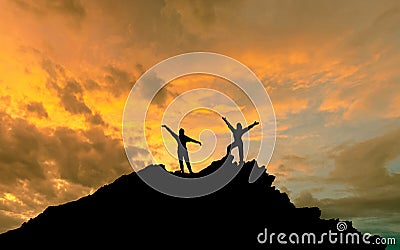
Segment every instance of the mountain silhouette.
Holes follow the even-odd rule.
[[[120,177],[113,182],[100,188],[93,194],[65,204],[49,207],[36,217],[24,223],[21,227],[7,232],[0,235],[0,247],[10,246],[14,249],[19,247],[42,248],[72,247],[80,249],[84,247],[95,248],[109,246],[113,249],[154,249],[158,248],[185,249],[217,248],[228,249],[285,249],[289,248],[302,249],[385,249],[385,245],[363,244],[361,233],[352,226],[350,221],[344,222],[347,229],[343,233],[355,233],[360,236],[360,244],[340,244],[337,236],[337,244],[331,244],[326,236],[323,244],[279,244],[277,238],[278,233],[286,233],[287,237],[296,232],[301,237],[303,233],[315,233],[318,242],[322,233],[339,233],[337,226],[339,219],[321,219],[321,210],[315,207],[296,208],[287,195],[271,185],[276,178],[265,171],[259,179],[253,183],[248,182],[253,165],[258,163],[254,160],[245,163],[232,181],[219,190],[211,194],[196,198],[178,198],[165,195],[153,189],[143,182],[135,172]],[[170,173],[189,178],[204,176],[217,170],[227,158],[224,157],[201,171],[192,175],[183,173]],[[271,242],[260,244],[257,238],[262,232],[261,239],[265,236],[265,229],[269,238],[272,233],[276,234]],[[151,165],[140,171],[153,171],[158,168],[165,168],[164,165]],[[372,236],[368,239],[372,242],[380,236]],[[232,162],[232,168],[239,167]]]

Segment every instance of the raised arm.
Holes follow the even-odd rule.
[[[227,125],[229,129],[233,132],[236,130],[233,128],[233,127],[226,118],[227,117],[222,117],[222,118]]]
[[[178,141],[179,141],[179,136],[174,132],[166,125],[162,125],[162,127],[166,128],[167,130],[174,138],[175,139]]]
[[[248,131],[255,126],[259,124],[259,122],[255,121],[254,123],[243,129],[243,133],[247,132]]]

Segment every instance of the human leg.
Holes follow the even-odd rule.
[[[183,157],[183,156],[182,152],[178,151],[178,158],[180,167],[181,173],[184,173]]]
[[[226,156],[228,156],[230,154],[233,143],[229,145],[228,145],[226,149]]]
[[[240,164],[244,163],[243,154],[243,143],[238,143],[239,157],[240,161],[239,164]]]
[[[189,172],[189,173],[193,173],[191,168],[190,159],[189,161],[188,151],[186,151],[185,153],[184,151],[183,158],[185,160],[187,168],[188,168]]]

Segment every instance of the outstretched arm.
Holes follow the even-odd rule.
[[[227,117],[222,117],[222,118],[227,125],[229,129],[233,132],[236,130],[233,128],[233,127],[226,118]]]
[[[186,135],[187,142],[191,142],[199,144],[201,146],[202,145],[201,142],[187,136]]]
[[[243,130],[244,133],[248,131],[255,126],[259,124],[259,122],[255,121],[255,122],[244,129]]]
[[[179,141],[179,136],[174,132],[166,125],[162,125],[162,127],[166,128],[169,133],[178,141]]]

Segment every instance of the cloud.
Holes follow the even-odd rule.
[[[91,79],[87,79],[85,84],[84,85],[85,89],[89,91],[98,90],[102,89],[101,88],[99,84],[95,81]]]
[[[135,156],[137,156],[141,154],[147,154],[147,151],[143,149],[132,146],[128,146],[125,150],[127,151],[127,154],[134,157]]]
[[[117,4],[106,0],[94,1],[43,0],[35,1],[0,1],[0,10],[3,10],[0,30],[6,35],[1,52],[7,60],[2,64],[1,95],[10,95],[13,99],[1,97],[5,104],[3,108],[10,115],[2,117],[5,126],[1,125],[0,179],[4,184],[0,190],[16,186],[21,187],[15,194],[21,201],[34,207],[38,206],[31,197],[16,194],[24,194],[31,190],[55,202],[52,197],[59,197],[62,189],[73,190],[58,201],[77,197],[104,180],[102,176],[114,176],[107,168],[101,169],[101,162],[111,163],[105,157],[111,155],[116,163],[124,150],[117,149],[118,155],[109,154],[101,148],[108,148],[111,153],[121,146],[109,134],[112,129],[119,126],[124,100],[137,76],[156,63],[170,56],[191,51],[212,51],[228,55],[244,63],[262,79],[274,105],[279,125],[285,128],[280,135],[274,155],[278,172],[291,178],[285,179],[288,188],[296,177],[304,182],[295,191],[310,187],[317,178],[319,186],[342,185],[350,193],[354,191],[354,199],[334,199],[324,204],[343,206],[336,214],[346,214],[345,208],[352,208],[351,201],[370,207],[364,196],[370,191],[373,199],[381,197],[394,200],[381,192],[386,188],[391,191],[395,190],[394,176],[386,173],[387,162],[397,155],[384,142],[375,149],[366,150],[375,142],[366,140],[389,128],[399,128],[395,121],[399,113],[398,37],[399,9],[397,1],[372,2],[356,1],[349,2],[309,1],[296,2],[276,1],[193,1],[122,1]],[[31,55],[15,52],[20,46],[37,49],[44,75],[36,67]],[[37,126],[24,119],[17,119],[21,107],[41,118],[48,112],[48,119],[32,119]],[[166,87],[154,101],[159,106],[177,89]],[[150,84],[141,90],[144,96],[149,96],[152,89],[162,83],[153,75]],[[344,144],[346,145],[331,158],[322,151]],[[304,194],[302,200],[322,203],[321,194],[312,193],[313,198]],[[326,166],[315,159],[324,158],[334,170],[327,180]],[[187,127],[199,125],[198,120],[189,119]],[[73,129],[84,119],[83,130]],[[215,82],[215,88],[224,90],[225,85]],[[358,143],[348,146],[355,141],[365,141],[369,146]],[[94,133],[98,140],[88,139]],[[38,106],[34,102],[41,103],[45,112]],[[140,154],[140,148],[130,149]],[[40,198],[43,207],[47,200]],[[47,79],[49,89],[43,86]],[[16,108],[14,102],[23,104]],[[21,94],[20,89],[30,90]],[[29,68],[29,72],[17,70]],[[387,149],[387,155],[379,147]],[[21,189],[24,182],[27,190]],[[53,127],[44,129],[45,124]],[[375,204],[385,205],[377,200]]]
[[[400,197],[399,193],[400,185],[398,181],[400,174],[396,173],[389,174],[387,167],[390,162],[400,157],[400,130],[395,130],[373,138],[347,146],[340,147],[334,156],[334,168],[323,182],[329,185],[334,183],[342,185],[344,190],[349,191],[343,197],[333,198],[315,198],[315,195],[309,190],[305,190],[298,195],[295,200],[296,205],[301,206],[317,206],[321,208],[324,217],[329,218],[356,218],[365,222],[370,219],[379,218],[383,221],[387,218],[399,216],[399,206],[398,201]],[[373,225],[375,229],[380,231],[391,230],[382,223]]]
[[[0,222],[1,220],[0,229],[0,233],[3,232],[8,231],[9,229],[18,227],[23,221],[23,220],[12,215],[8,215],[4,213],[4,212],[0,210]]]
[[[0,146],[0,183],[14,184],[21,180],[31,181],[37,179],[46,179],[48,168],[46,167],[50,161],[55,165],[56,171],[60,174],[60,178],[76,183],[90,187],[96,187],[102,183],[127,171],[129,168],[121,140],[111,138],[110,136],[105,135],[102,129],[94,127],[84,131],[77,131],[64,127],[58,127],[53,131],[50,129],[40,129],[24,120],[20,119],[14,119],[6,114],[2,114],[1,119],[1,131],[0,136],[2,143]]]
[[[81,0],[58,0],[54,1],[50,0],[46,0],[48,1],[45,1],[45,5],[50,9],[58,11],[61,13],[72,15],[79,18],[83,18],[85,15],[85,10],[80,1]]]
[[[157,93],[156,91],[164,84],[164,80],[160,78],[154,73],[152,72],[153,73],[148,73],[146,76],[141,79],[143,84],[140,86],[140,90],[143,97],[147,100],[152,100],[152,102],[160,107],[161,106],[165,103],[168,97],[169,93],[166,87],[161,88]]]
[[[15,184],[18,179],[26,180],[40,178],[41,179],[45,178],[44,171],[39,162],[38,154],[40,155],[39,149],[40,139],[36,136],[40,133],[36,127],[21,119],[13,119],[7,114],[2,113],[0,117],[0,138],[2,142],[0,146],[0,183]]]
[[[100,114],[98,113],[93,114],[95,115],[87,116],[87,121],[93,125],[105,125],[105,123]]]
[[[28,111],[35,114],[40,118],[48,118],[48,114],[46,110],[43,105],[43,103],[39,102],[32,102],[28,104],[27,105],[26,107]]]
[[[294,204],[295,202],[296,206],[303,207],[311,206],[315,206],[320,203],[319,202],[318,199],[314,198],[310,191],[302,191],[294,200]]]
[[[31,2],[33,1],[19,0],[14,1],[16,5],[25,10],[30,11],[36,14],[48,14],[52,12],[74,17],[80,19],[85,16],[86,12],[83,6],[79,0],[42,0]]]
[[[96,125],[105,126],[106,124],[103,119],[99,112],[95,112],[85,103],[84,96],[85,95],[84,88],[90,91],[93,90],[99,90],[100,86],[94,80],[90,79],[86,80],[86,84],[83,88],[81,83],[73,78],[67,76],[66,71],[63,66],[55,63],[49,59],[43,59],[41,65],[47,74],[48,78],[47,84],[50,88],[55,90],[59,98],[61,103],[65,110],[72,114],[77,115],[85,115],[86,121],[92,125]]]
[[[64,150],[50,152],[59,168],[61,178],[65,179],[69,181],[91,187],[96,187],[101,183],[113,176],[118,176],[122,173],[126,172],[129,168],[121,140],[113,139],[103,134],[105,133],[99,128],[95,128],[79,133],[67,128],[58,128],[54,134],[57,139],[53,142],[59,147],[63,147]]]
[[[372,138],[366,141],[360,142],[346,148],[335,157],[335,168],[331,173],[329,177],[335,180],[344,182],[354,187],[356,192],[366,193],[370,194],[381,187],[387,188],[396,183],[397,176],[389,175],[387,169],[388,163],[400,156],[400,130],[396,130],[385,134],[381,136]]]
[[[50,79],[54,81],[55,80],[61,76],[61,77],[65,77],[65,71],[64,67],[59,64],[53,62],[52,60],[44,58],[41,62],[41,67],[43,68],[50,78]],[[40,52],[36,52],[39,53],[40,55]]]
[[[340,198],[315,198],[313,194],[308,191],[300,192],[300,195],[295,198],[294,202],[298,207],[314,206],[318,206],[321,210],[324,218],[360,219],[363,218],[367,219],[372,217],[375,218],[380,218],[383,222],[386,218],[397,217],[400,216],[398,203],[399,195],[394,194],[390,194],[380,197],[372,196],[374,197],[364,196],[352,196]],[[377,223],[373,226],[378,227],[381,232],[389,229],[382,223]]]
[[[177,47],[184,48],[191,47],[197,43],[200,37],[195,35],[196,33],[185,28],[181,19],[181,15],[175,8],[171,8],[166,1],[156,1],[144,4],[144,3],[127,4],[127,10],[131,18],[127,19],[132,22],[134,31],[136,35],[142,34],[139,42],[143,42],[143,45],[153,47],[158,52],[163,52],[167,49],[176,50]],[[150,16],[154,18],[147,18]]]
[[[121,139],[106,135],[100,127],[94,127],[83,130],[73,130],[67,127],[45,128],[40,128],[20,118],[12,118],[9,114],[1,113],[0,118],[0,168],[0,218],[2,226],[1,231],[14,227],[20,222],[36,215],[48,205],[57,204],[72,200],[88,194],[92,190],[113,180],[121,175],[132,171],[126,156]],[[136,155],[142,153],[143,149],[130,146],[129,150]]]
[[[274,87],[274,89],[268,91],[272,102],[275,113],[277,117],[282,119],[286,118],[290,114],[297,114],[309,108],[309,101],[310,103],[309,97],[304,94],[305,91],[300,89],[296,90],[292,90],[290,87],[293,82],[288,80],[288,83],[285,83],[285,86]],[[270,87],[273,85],[270,83],[264,84]]]
[[[104,68],[106,73],[105,74],[105,82],[107,83],[107,87],[110,92],[115,96],[117,97],[121,95],[121,94],[128,93],[134,84],[134,81],[132,76],[128,72],[118,68],[112,65],[109,65]]]
[[[270,171],[277,175],[280,182],[284,183],[294,179],[294,178],[299,177],[306,179],[307,178],[311,178],[310,176],[312,172],[311,159],[306,157],[295,154],[282,154],[285,152],[282,150],[279,154],[275,154],[272,160],[273,162],[269,167]]]
[[[62,88],[55,84],[53,84],[53,86],[57,91],[59,97],[66,111],[67,111],[73,114],[91,114],[92,112],[88,106],[85,103],[83,99],[83,91],[79,83],[74,80],[75,79],[70,79],[66,84],[66,86]]]

